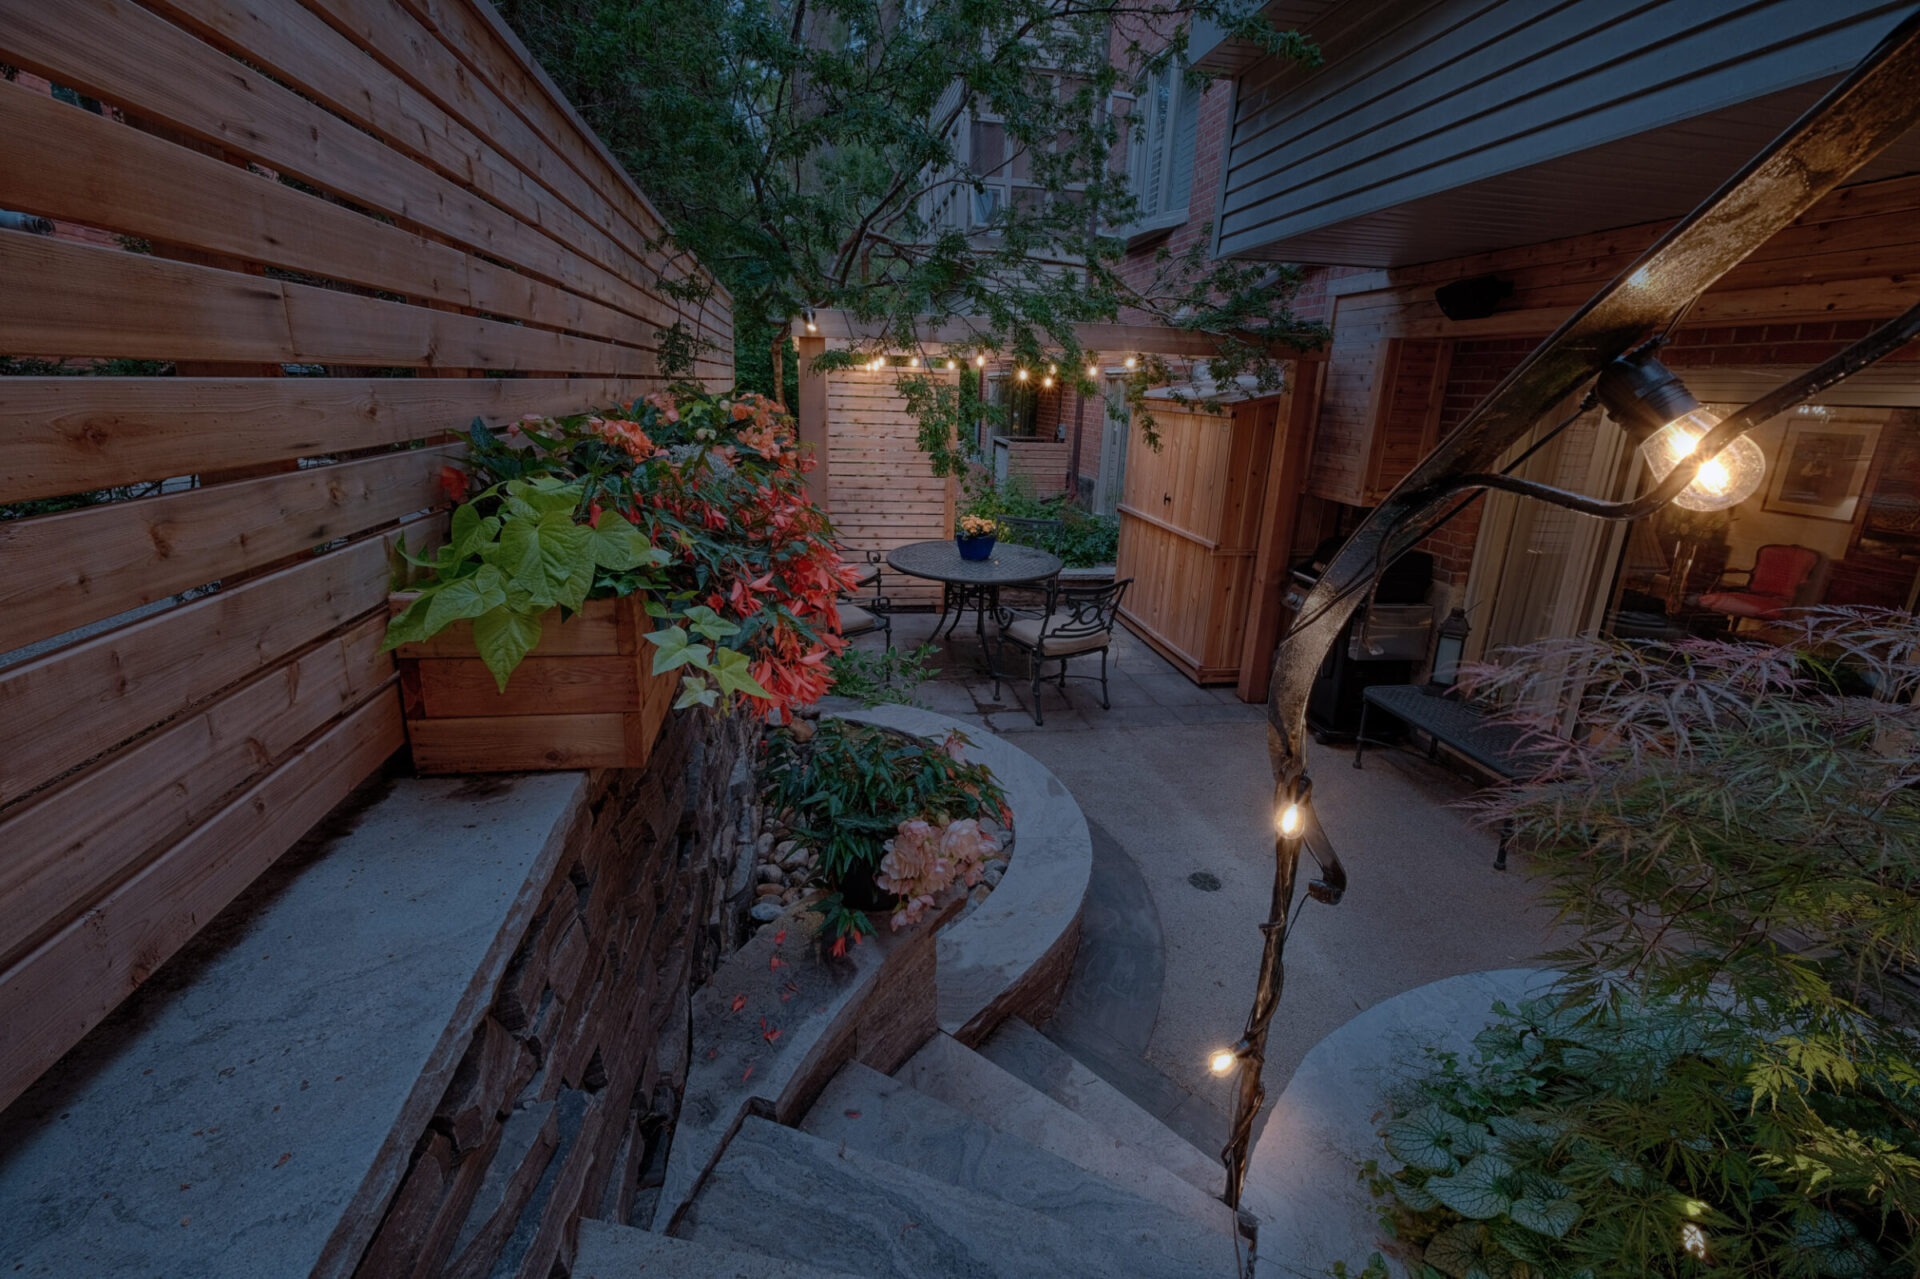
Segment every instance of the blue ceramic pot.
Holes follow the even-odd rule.
[[[984,561],[989,559],[997,540],[997,535],[991,535],[971,537],[956,534],[955,543],[961,558],[972,561]]]

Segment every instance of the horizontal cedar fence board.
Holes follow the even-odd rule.
[[[476,80],[486,85],[635,226],[646,235],[664,221],[595,134],[585,124],[492,6],[483,0],[400,0],[457,58]],[[685,280],[695,274],[689,262],[677,257],[672,277]],[[722,288],[718,294],[730,307],[730,297]]]
[[[398,78],[293,0],[146,0],[150,7],[226,48],[376,135],[385,143],[450,180],[484,195],[523,222],[628,281],[652,280],[654,268],[540,187],[501,153]]]
[[[632,344],[652,344],[656,325],[534,278],[467,256],[455,248],[346,209],[273,180],[19,86],[0,82],[0,207],[95,225],[158,242],[225,254],[256,262]]]
[[[242,574],[325,543],[387,524],[446,502],[438,474],[456,452],[445,447],[410,451],[201,488],[180,493],[0,523],[0,559],[11,566],[0,579],[0,651],[7,651],[197,586]]]
[[[579,372],[610,376],[653,376],[658,368],[652,351],[288,282],[12,231],[0,231],[0,280],[36,301],[33,307],[0,309],[0,350],[43,356],[130,356],[158,359],[341,363],[382,366],[486,368],[532,372]]]
[[[51,7],[34,0],[0,0],[0,59],[268,166],[419,228],[480,251],[644,319],[673,308],[664,302],[645,307],[638,287],[520,223],[494,204],[406,159],[379,141],[127,0],[69,0]]]
[[[210,816],[233,793],[283,761],[308,738],[373,695],[394,678],[393,663],[380,650],[385,620],[376,614],[253,679],[200,712],[177,721],[51,793],[0,817],[0,970],[142,864],[145,858]]]
[[[0,671],[0,723],[33,750],[0,751],[0,806],[267,668],[360,616],[385,608],[389,549],[403,533],[411,546],[436,545],[445,539],[445,517],[433,517],[350,545]]]
[[[387,696],[373,699],[291,758],[91,907],[83,915],[0,974],[0,1108],[8,1104],[91,1029],[404,743],[398,698]]]
[[[476,416],[497,428],[530,413],[564,414],[629,402],[653,388],[649,382],[590,379],[101,378],[0,378],[0,502],[46,497],[195,473],[215,458],[223,469],[371,448],[465,430]]]

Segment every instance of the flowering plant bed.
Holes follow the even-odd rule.
[[[929,742],[889,729],[832,719],[815,724],[807,720],[770,738],[766,785],[769,810],[797,850],[811,861],[813,880],[827,891],[817,906],[823,917],[822,931],[837,955],[874,929],[867,912],[884,912],[895,930],[911,924],[958,886],[978,884],[989,860],[1000,856],[1000,843],[982,823],[996,819],[1009,830],[1013,822],[1000,787],[986,766],[959,758],[966,740],[956,732],[944,742]]]
[[[628,767],[641,762],[667,707],[744,705],[774,720],[817,699],[827,689],[826,659],[842,647],[834,601],[852,579],[832,547],[826,516],[807,498],[791,419],[773,402],[755,395],[724,397],[685,390],[658,393],[606,414],[526,419],[504,434],[473,426],[466,469],[448,468],[443,478],[456,501],[449,542],[427,558],[401,553],[421,579],[412,592],[398,595],[386,642],[402,659],[411,723],[447,722],[415,731],[416,757],[441,758],[465,735],[459,756],[473,769],[577,767],[615,757]],[[545,732],[585,734],[593,742],[541,738]],[[477,670],[492,675],[492,698]],[[526,661],[521,688],[509,686]]]

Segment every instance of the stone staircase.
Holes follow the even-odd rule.
[[[851,1060],[837,1072],[795,1127],[752,1115],[743,1120],[687,1208],[666,1234],[596,1220],[582,1222],[572,1279],[827,1279],[832,1276],[951,1277],[1135,1276],[1152,1279],[1252,1274],[1252,1224],[1220,1201],[1221,1167],[1024,1022],[1011,1018],[974,1050],[943,1033],[934,1035],[890,1077]]]

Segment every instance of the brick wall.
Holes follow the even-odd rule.
[[[689,995],[740,942],[757,821],[749,761],[759,735],[747,716],[722,719],[684,714],[671,717],[649,768],[599,773],[583,828],[569,834],[573,855],[561,863],[433,1119],[417,1141],[411,1163],[355,1273],[373,1279],[396,1275],[505,1276],[545,1279],[571,1251],[574,1226],[582,1214],[628,1222],[662,1153],[655,1148],[671,1124],[686,1075],[685,1016]]]

